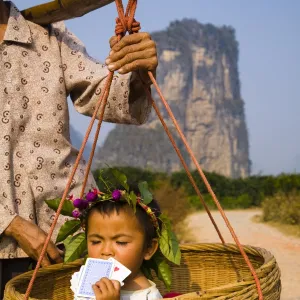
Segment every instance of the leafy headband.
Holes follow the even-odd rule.
[[[148,205],[154,199],[148,188],[147,182],[140,182],[138,185],[140,194],[136,195],[129,187],[127,183],[127,177],[117,169],[111,168],[110,171],[116,180],[125,190],[116,189],[108,180],[103,179],[100,171],[100,179],[103,183],[105,187],[105,191],[101,191],[94,189],[90,191],[81,199],[70,196],[64,203],[61,214],[65,216],[74,217],[75,219],[69,220],[64,223],[60,229],[55,243],[63,243],[66,248],[64,262],[70,262],[82,257],[87,250],[87,246],[85,234],[82,230],[85,216],[84,212],[98,202],[105,201],[121,201],[126,202],[135,212],[137,204],[145,211],[150,218],[156,231],[159,241],[159,249],[149,261],[143,261],[142,270],[147,278],[152,279],[151,268],[155,272],[158,278],[163,281],[166,287],[170,289],[171,281],[171,272],[167,260],[178,265],[180,264],[181,255],[178,241],[171,228],[171,223],[167,216],[163,214],[156,216]],[[46,200],[47,205],[52,209],[56,211],[59,205],[61,199],[54,199],[52,200]],[[159,227],[159,220],[161,224]]]

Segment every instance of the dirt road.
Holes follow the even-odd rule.
[[[261,212],[257,210],[242,210],[240,211],[227,211],[226,214],[234,229],[239,239],[242,244],[256,246],[264,248],[273,253],[280,267],[282,275],[282,288],[281,300],[300,300],[300,239],[298,238],[287,236],[276,229],[267,225],[260,223],[256,223],[250,220]],[[192,234],[188,239],[200,243],[210,242],[220,242],[217,234],[206,213],[195,213],[188,217],[186,221],[188,230],[186,231]],[[217,223],[226,242],[234,242],[223,220],[218,212],[213,212],[212,214]]]

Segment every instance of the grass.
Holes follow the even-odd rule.
[[[300,227],[299,225],[283,224],[279,222],[271,221],[263,221],[262,216],[260,215],[255,215],[252,219],[253,222],[258,223],[262,223],[266,224],[275,228],[281,232],[286,235],[295,237],[300,238]]]

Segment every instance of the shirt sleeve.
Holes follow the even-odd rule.
[[[9,225],[17,215],[17,214],[14,208],[7,203],[4,203],[7,201],[1,201],[0,208],[0,235],[4,234],[3,233]]]
[[[81,41],[73,34],[67,30],[63,22],[59,22],[52,26],[60,45],[61,56],[66,88],[67,93],[71,98],[76,110],[80,113],[85,115],[92,116],[97,102],[105,85],[106,79],[109,73],[107,67],[88,55],[85,47]],[[151,110],[151,104],[147,97],[141,82],[135,72],[123,75],[119,74],[114,76],[104,115],[104,121],[116,123],[141,125],[146,122]]]

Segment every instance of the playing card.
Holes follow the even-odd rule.
[[[113,270],[113,262],[108,260],[104,260],[98,259],[88,258],[85,265],[79,280],[79,285],[76,296],[79,297],[91,297],[95,296],[92,287],[93,283],[94,284],[102,278],[105,277],[110,278]]]
[[[83,265],[83,267],[82,265],[80,269],[78,273],[77,271],[77,277],[76,278],[78,282],[78,284],[79,284],[81,277],[82,274],[85,267],[85,265]]]
[[[72,276],[70,281],[71,285],[71,289],[74,293],[75,294],[76,294],[79,284],[79,280],[81,275],[84,268],[84,266],[81,266],[80,270],[79,271],[74,273]]]
[[[113,258],[108,258],[110,259],[108,260],[113,262],[113,271],[111,276],[110,279],[119,281],[122,285],[123,280],[129,276],[131,272],[131,271],[119,262]]]

